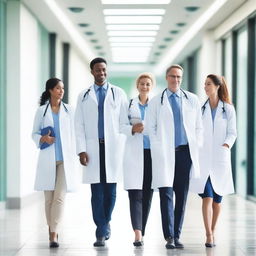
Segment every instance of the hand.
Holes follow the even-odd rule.
[[[80,164],[86,166],[87,166],[88,162],[89,162],[89,158],[87,153],[85,152],[81,152],[79,155]]]
[[[50,136],[51,132],[49,129],[48,134],[45,135],[41,137],[40,142],[41,143],[45,143],[46,142],[48,144],[53,144],[55,141],[55,137]]]
[[[221,146],[229,148],[229,145],[225,143]]]
[[[144,127],[143,123],[136,123],[138,124],[134,124],[132,127],[132,134],[137,133],[142,133],[143,129],[144,131]]]

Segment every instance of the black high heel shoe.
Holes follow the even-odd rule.
[[[133,244],[135,247],[139,247],[143,246],[143,241],[142,241],[136,240],[138,241],[134,241]]]
[[[213,248],[215,246],[214,242],[210,243],[206,242],[205,245],[205,247],[209,248]],[[213,235],[211,234],[206,235],[207,239],[209,237],[213,237]],[[212,241],[214,240],[212,239],[211,239]]]
[[[58,238],[58,233],[57,236],[57,241],[50,241],[49,247],[52,248],[58,248],[59,247]]]

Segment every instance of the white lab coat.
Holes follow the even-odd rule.
[[[144,120],[144,127],[143,133],[136,133],[132,136],[132,125],[130,125],[130,129],[127,129],[128,133],[126,134],[127,136],[124,154],[123,170],[124,172],[123,176],[124,180],[124,189],[128,190],[131,189],[143,189],[144,163],[144,154],[143,141],[143,137],[146,133],[146,125]],[[137,98],[132,99],[132,103],[128,109],[128,116],[131,118],[136,118],[141,119],[141,114],[138,103],[140,102],[138,96]],[[147,111],[145,113],[144,119],[145,121]]]
[[[167,187],[173,187],[175,160],[175,136],[174,121],[172,109],[168,100],[167,91],[156,96],[150,101],[147,113],[147,128],[149,133],[151,146],[152,168],[152,188]],[[187,137],[189,146],[190,154],[192,161],[192,165],[190,174],[191,178],[197,178],[200,176],[199,159],[198,160],[199,147],[202,142],[202,131],[201,110],[199,101],[197,96],[187,91],[183,91],[186,93],[181,92],[182,98],[182,110],[183,122]]]
[[[61,103],[59,113],[59,121],[60,133],[62,148],[63,160],[67,190],[68,192],[76,190],[78,186],[79,182],[79,176],[75,167],[76,156],[75,147],[74,120],[74,114],[71,108],[68,104],[65,104],[66,109],[64,108],[63,103]],[[35,184],[35,190],[42,191],[55,189],[56,170],[55,147],[53,143],[52,145],[44,149],[39,151],[39,154],[37,168]],[[35,115],[33,128],[32,137],[37,147],[40,148],[40,139],[41,137],[40,132],[42,128],[49,126],[54,127],[54,124],[52,115],[51,106],[49,105],[46,113],[44,117],[43,116],[45,111],[48,103],[44,105],[39,107]]]
[[[210,176],[212,185],[214,190],[217,194],[222,196],[228,194],[233,193],[234,191],[231,166],[231,154],[230,150],[236,139],[237,134],[236,129],[236,116],[234,106],[227,103],[224,103],[225,112],[223,112],[223,102],[219,100],[214,121],[212,119],[211,109],[209,103],[209,102],[205,105],[205,109],[202,117],[204,130],[204,144],[200,151],[200,161],[201,177],[197,180],[193,180],[190,184],[190,190],[199,193],[203,193],[208,177]],[[222,146],[224,143],[228,144],[229,148]]]
[[[98,103],[96,94],[93,85],[89,88],[82,91],[78,97],[75,118],[77,154],[83,152],[87,152],[89,157],[89,163],[84,169],[83,182],[88,184],[99,183],[100,181],[100,167],[99,150],[98,127]],[[127,100],[126,95],[122,89],[108,83],[108,89],[105,97],[104,106],[104,119],[105,153],[106,179],[107,183],[114,183],[118,181],[122,172],[123,150],[124,152],[125,135],[120,133],[121,117],[125,112],[126,114]]]

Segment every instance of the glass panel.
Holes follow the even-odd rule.
[[[238,136],[236,144],[237,148],[236,163],[236,180],[237,188],[236,186],[237,193],[243,196],[246,196],[247,188],[247,172],[246,174],[247,164],[246,158],[247,154],[247,117],[246,112],[247,114],[247,43],[247,39],[248,35],[247,30],[243,30],[238,33],[237,52],[237,110],[236,108],[237,114],[237,124]]]
[[[6,195],[6,130],[5,126],[6,122],[6,85],[5,80],[6,74],[6,55],[5,57],[6,48],[6,3],[2,1],[0,1],[0,201],[5,201]]]

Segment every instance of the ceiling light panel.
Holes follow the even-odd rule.
[[[108,36],[156,36],[157,34],[157,32],[155,31],[109,31],[108,34]]]
[[[110,44],[112,48],[113,47],[150,47],[154,44],[152,43],[139,43],[141,42],[134,43],[130,42],[132,43],[116,43],[114,42]]]
[[[163,15],[165,14],[165,10],[163,9],[104,9],[103,11],[104,15]]]
[[[119,4],[117,5],[125,4],[146,4],[144,5],[149,4],[168,4],[172,1],[170,0],[101,0],[102,4]]]
[[[105,23],[108,24],[160,24],[162,21],[162,16],[105,16]]]
[[[120,30],[124,31],[129,30],[151,30],[149,31],[155,30],[159,30],[160,28],[160,26],[158,25],[107,25],[106,28],[108,30]]]
[[[153,37],[109,37],[109,42],[126,42],[124,43],[129,42],[154,42],[155,40],[155,38]]]

